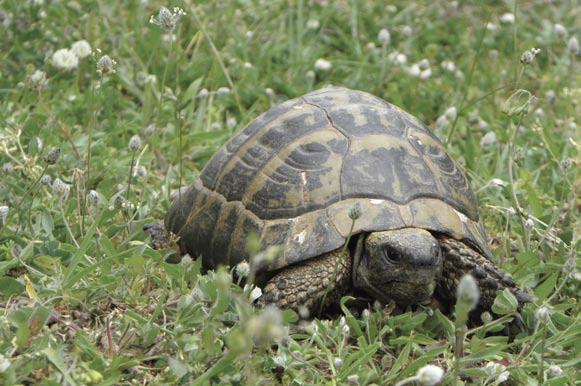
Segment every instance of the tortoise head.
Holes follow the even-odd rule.
[[[401,229],[370,233],[365,240],[364,248],[360,248],[354,259],[353,282],[355,287],[364,291],[378,300],[385,302],[393,300],[400,305],[420,304],[429,302],[442,272],[442,256],[439,243],[430,232],[417,228],[405,228]]]

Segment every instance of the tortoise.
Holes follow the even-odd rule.
[[[179,249],[193,257],[201,256],[206,270],[251,260],[246,244],[253,233],[263,247],[280,246],[278,257],[253,262],[258,284],[262,286],[261,304],[272,303],[282,308],[314,310],[332,305],[350,290],[361,291],[374,299],[404,306],[429,303],[434,297],[452,302],[459,279],[469,272],[481,288],[480,310],[490,309],[497,290],[510,289],[521,303],[532,300],[508,275],[495,266],[479,216],[477,203],[465,176],[437,138],[417,119],[393,105],[368,93],[337,87],[327,87],[279,104],[257,118],[220,148],[203,169],[199,178],[173,202],[165,219],[165,228],[178,236]]]

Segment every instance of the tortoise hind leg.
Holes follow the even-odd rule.
[[[443,256],[444,267],[443,272],[443,277],[440,288],[442,294],[445,298],[455,300],[457,284],[463,275],[470,274],[476,279],[480,289],[480,298],[479,305],[477,309],[480,312],[490,310],[496,296],[496,291],[508,288],[515,296],[519,303],[519,309],[524,303],[533,301],[534,297],[521,290],[509,275],[504,272],[492,262],[469,247],[461,242],[450,238],[442,237],[440,240]]]
[[[352,262],[348,252],[340,249],[283,269],[268,281],[263,290],[263,294],[258,301],[260,305],[274,304],[280,308],[289,308],[297,310],[301,307],[306,307],[311,315],[318,312],[322,302],[323,308],[338,302],[341,296],[345,294],[351,285],[351,276]]]

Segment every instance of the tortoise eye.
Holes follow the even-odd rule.
[[[383,252],[384,258],[391,262],[401,262],[403,259],[401,252],[397,249],[390,246],[384,246],[383,248]]]

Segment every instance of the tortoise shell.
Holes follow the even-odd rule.
[[[219,265],[233,265],[249,258],[246,244],[252,232],[260,239],[262,248],[277,245],[281,246],[281,253],[274,261],[258,266],[259,271],[274,270],[335,250],[344,244],[352,224],[348,214],[353,205],[360,204],[361,215],[355,222],[352,234],[410,227],[416,227],[444,234],[463,241],[486,256],[490,256],[483,227],[480,222],[475,198],[464,175],[436,137],[418,120],[397,107],[367,93],[344,88],[332,87],[312,92],[301,97],[279,104],[257,118],[228,142],[216,153],[190,188],[173,202],[165,221],[166,228],[179,236],[180,249],[194,257],[202,256],[204,267],[213,268]]]

